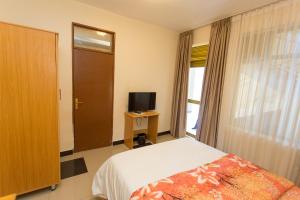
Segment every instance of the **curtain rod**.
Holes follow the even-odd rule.
[[[212,21],[200,26],[193,29],[190,29],[194,31],[194,30],[205,27],[206,26],[210,25],[215,22],[218,21],[225,19],[229,17],[233,17],[243,14],[247,14],[245,13],[251,12],[255,10],[263,8],[271,5],[276,4],[282,1],[287,1],[285,0],[277,0],[279,1],[272,2],[265,5],[260,6],[249,10],[240,12],[236,14],[230,16],[224,17],[214,21],[213,19]],[[184,30],[183,32],[185,32]]]

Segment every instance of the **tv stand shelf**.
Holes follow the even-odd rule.
[[[134,133],[134,123],[135,119],[140,118],[148,118],[148,128],[147,135],[149,140],[154,144],[155,144],[157,140],[157,136],[158,124],[159,113],[155,111],[147,111],[149,112],[145,112],[138,114],[139,113],[129,112],[125,112],[125,121],[124,138],[125,144],[128,148],[132,149],[133,147],[134,141],[133,143]]]

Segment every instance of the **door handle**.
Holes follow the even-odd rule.
[[[79,104],[83,104],[84,102],[79,101],[78,98],[75,98],[75,103],[74,101],[75,105],[75,110],[78,110],[79,106]]]

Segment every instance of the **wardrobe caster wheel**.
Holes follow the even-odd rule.
[[[56,190],[56,185],[51,185],[50,188],[51,192],[52,191]]]

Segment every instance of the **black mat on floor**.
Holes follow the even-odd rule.
[[[81,174],[89,172],[87,170],[87,168],[84,159],[85,158],[80,158],[76,159],[67,161],[61,162],[61,179],[63,179],[67,178]]]
[[[152,145],[152,143],[150,142],[148,142],[143,145],[135,145],[133,146],[134,150],[136,148],[144,147],[145,146]]]

